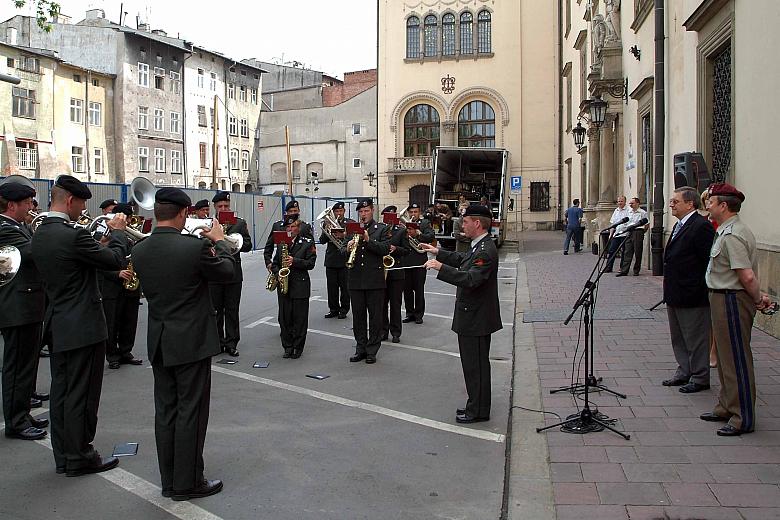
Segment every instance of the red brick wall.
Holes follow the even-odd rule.
[[[343,84],[337,85],[330,87],[323,87],[322,93],[323,101],[323,106],[328,107],[340,104],[352,98],[377,84],[377,69],[372,69],[363,71],[349,72],[345,73]]]

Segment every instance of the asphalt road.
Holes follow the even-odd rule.
[[[210,419],[204,454],[207,478],[222,478],[226,488],[218,495],[189,502],[173,502],[160,496],[153,424],[153,379],[148,364],[105,371],[95,448],[107,456],[121,442],[139,442],[138,456],[122,458],[118,470],[73,479],[56,474],[48,440],[32,442],[0,438],[0,518],[19,519],[101,518],[122,519],[374,519],[499,519],[504,483],[507,419],[509,406],[515,289],[515,264],[503,263],[498,275],[504,328],[492,337],[493,406],[490,422],[459,426],[454,420],[455,411],[466,399],[455,334],[450,330],[455,288],[427,276],[425,324],[405,324],[400,345],[384,342],[375,365],[347,362],[354,351],[350,320],[323,319],[327,310],[322,245],[317,267],[312,273],[312,295],[306,351],[299,360],[282,359],[275,294],[267,292],[261,253],[243,255],[245,278],[241,309],[242,336],[236,365],[214,364]],[[146,359],[146,305],[142,306],[134,355]],[[43,359],[39,371],[39,390],[48,391],[49,366]],[[316,372],[331,377],[318,381],[305,375]],[[268,369],[252,368],[255,361],[269,361]],[[36,412],[47,416],[45,407]]]

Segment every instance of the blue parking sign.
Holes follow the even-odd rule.
[[[520,176],[512,176],[510,182],[510,188],[512,192],[520,192],[521,190],[521,183],[522,177]]]

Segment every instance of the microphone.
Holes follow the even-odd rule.
[[[629,217],[624,217],[624,218],[606,228],[601,231],[603,234],[603,232],[611,230],[618,227],[619,226],[626,223],[630,221]]]
[[[628,233],[634,230],[647,224],[648,223],[648,219],[647,218],[643,218],[637,222],[636,223],[629,226],[624,230],[624,233]]]

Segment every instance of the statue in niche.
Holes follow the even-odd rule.
[[[606,14],[606,42],[618,42],[621,40],[620,33],[620,7],[621,3],[620,0],[605,0]]]
[[[603,14],[597,14],[593,16],[592,25],[592,30],[591,34],[593,50],[593,64],[591,67],[592,72],[600,72],[603,62],[602,52],[604,47],[607,33],[607,26]]]

